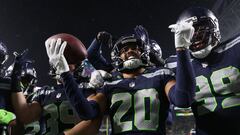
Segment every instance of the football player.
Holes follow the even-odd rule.
[[[2,109],[4,110],[3,113],[6,117],[6,118],[0,118],[3,119],[3,120],[7,118],[8,119],[8,117],[12,120],[13,116],[12,118],[13,115],[10,115],[11,117],[7,116],[9,115],[8,114],[12,114],[13,110],[11,104],[11,79],[7,77],[4,76],[6,68],[5,65],[5,63],[8,58],[8,53],[6,45],[2,42],[0,42],[0,109]],[[3,127],[7,127],[6,122],[4,126],[4,124],[0,126],[0,131],[1,133],[5,131],[1,131],[5,128]],[[5,112],[9,112],[10,113],[5,113]],[[9,130],[8,130],[9,132],[11,131]]]
[[[87,50],[88,54],[88,59],[91,64],[98,70],[103,70],[107,72],[110,72],[114,70],[114,68],[109,60],[108,62],[107,59],[104,58],[102,54],[102,46],[107,46],[108,49],[112,49],[112,35],[109,33],[105,31],[100,31],[102,32],[98,32],[97,36],[96,36]],[[149,44],[146,46],[149,47],[149,55],[150,61],[148,64],[152,66],[162,66],[164,65],[164,61],[162,57],[162,51],[160,45],[154,40],[149,38],[147,30],[142,26],[141,25],[137,25],[134,29],[134,35],[138,38],[140,38],[145,44]]]
[[[1,70],[0,83],[1,81],[0,86],[0,107],[1,109],[5,109],[9,111],[11,110],[11,105],[10,98],[9,98],[11,94],[11,91],[10,78],[4,77],[5,69],[4,71],[5,67],[4,64],[6,61],[8,57],[8,54],[6,45],[4,43],[0,42],[0,64]]]
[[[104,81],[104,79],[102,79],[102,75],[107,73],[104,72],[109,72],[110,74],[114,68],[109,60],[108,62],[107,60],[102,54],[102,52],[104,46],[106,50],[111,50],[112,44],[112,35],[109,33],[105,31],[100,31],[102,32],[98,32],[96,36],[93,40],[91,44],[87,49],[88,57],[89,62],[100,72],[95,72],[95,74],[92,74],[91,78],[90,83],[93,87],[99,87],[103,85]],[[99,130],[99,134],[104,134],[109,135],[109,132],[111,132],[111,128],[109,125],[109,117],[105,115],[105,117],[103,118],[101,126]],[[92,82],[93,78],[99,78],[98,81],[93,81]],[[106,51],[105,54],[107,53]],[[101,81],[100,79],[101,77]]]
[[[239,122],[240,120],[240,88],[239,90],[240,82],[240,75],[239,71],[240,65],[240,53],[239,55],[240,47],[240,37],[238,35],[224,42],[220,43],[221,34],[220,33],[218,20],[211,10],[201,7],[192,7],[187,9],[180,15],[176,24],[170,26],[170,28],[181,28],[181,25],[189,21],[189,18],[194,18],[193,25],[194,29],[195,29],[193,37],[190,39],[191,43],[189,48],[196,77],[196,93],[195,100],[191,107],[195,117],[196,123],[196,134],[201,135],[215,135],[230,134],[235,135],[240,134]],[[176,64],[176,56],[171,56],[166,61],[166,66],[170,68],[178,68]],[[180,34],[175,30],[175,44],[181,42],[178,38],[185,35]]]
[[[68,100],[61,80],[57,74],[53,74],[56,72],[51,72],[52,77],[57,81],[57,86],[44,86],[40,88],[34,96],[31,103],[28,103],[21,89],[20,81],[20,77],[23,69],[23,65],[27,62],[26,59],[26,51],[16,57],[12,75],[12,91],[13,89],[12,98],[13,104],[17,117],[23,124],[27,124],[34,121],[40,121],[40,134],[51,135],[64,134],[64,130],[65,131],[72,128],[81,121],[77,114],[75,110],[70,105]],[[79,69],[77,66],[79,63],[68,65],[71,70],[71,73],[74,74],[76,80],[78,73]],[[61,40],[53,39],[47,43],[50,44],[57,44],[61,43]],[[89,90],[85,92],[86,97],[95,92],[93,91]]]
[[[145,134],[143,135],[152,134],[165,134],[165,122],[170,102],[178,106],[187,107],[192,103],[193,92],[195,84],[193,70],[188,58],[189,56],[187,49],[189,45],[183,44],[178,44],[175,46],[178,54],[178,73],[176,77],[177,83],[176,83],[174,75],[172,71],[166,68],[146,67],[149,60],[148,50],[145,43],[140,39],[133,36],[127,36],[119,39],[114,46],[112,52],[112,60],[117,71],[113,73],[113,78],[111,81],[107,81],[102,87],[97,89],[97,94],[88,99],[83,96],[84,88],[79,88],[69,70],[68,64],[63,54],[65,46],[63,42],[62,45],[57,45],[53,48],[46,46],[47,51],[55,53],[49,54],[48,52],[49,59],[59,58],[52,61],[52,65],[55,65],[55,69],[60,73],[63,79],[66,93],[71,103],[74,107],[81,118],[86,120],[90,119],[94,119],[107,111],[111,120],[112,134]],[[184,33],[187,31],[193,31],[191,27],[187,27],[179,33]],[[186,43],[192,35],[182,38]],[[187,101],[182,99],[188,99]]]
[[[28,103],[32,102],[32,99],[35,94],[36,94],[38,89],[40,89],[41,88],[36,86],[37,80],[37,76],[35,68],[33,66],[33,62],[29,60],[27,60],[24,64],[22,68],[21,77],[20,75],[21,80],[20,83],[21,89]],[[39,121],[35,121],[35,122],[25,125],[24,126],[24,134],[27,135],[31,135],[29,134],[35,135],[40,134],[40,128]],[[14,63],[10,65],[6,71],[5,76],[7,77],[11,77],[11,75],[14,65]],[[17,53],[13,53],[16,55],[17,55]]]
[[[150,62],[151,67],[152,66],[164,66],[164,59],[162,57],[162,51],[160,45],[154,40],[149,38],[149,35],[147,30],[141,25],[137,25],[134,29],[134,31],[135,35],[141,39],[144,43],[149,45],[150,50],[149,55],[151,64]],[[173,106],[171,103],[170,106],[168,116],[166,121],[166,125],[167,133],[171,131],[172,126],[175,119],[175,115],[173,110]]]

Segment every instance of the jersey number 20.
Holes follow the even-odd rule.
[[[133,94],[126,92],[113,94],[111,104],[112,107],[115,103],[119,102],[121,103],[113,117],[114,126],[113,124],[114,133],[119,133],[127,131],[132,131],[134,126],[139,130],[149,130],[153,131],[157,130],[159,121],[159,111],[160,103],[158,97],[157,99],[158,92],[154,89],[141,89],[143,90],[139,90],[134,94]],[[128,121],[124,121],[122,120],[123,116],[127,114],[127,113],[132,106],[134,110],[134,115],[133,120]],[[146,112],[146,106],[149,106],[150,110]],[[146,115],[147,115],[151,116],[147,119],[146,120]],[[148,104],[146,104],[146,100],[149,100]],[[149,112],[149,114],[146,113]]]

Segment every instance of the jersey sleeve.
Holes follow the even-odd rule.
[[[161,80],[164,86],[171,80],[175,80],[175,74],[171,69],[165,68],[163,69],[160,70],[160,71],[164,78],[164,79]]]
[[[47,90],[48,86],[43,86],[45,87],[41,87],[38,91],[36,91],[32,98],[32,101],[35,101],[42,105],[45,97],[45,91]]]
[[[101,46],[100,42],[99,44],[96,39],[94,39],[91,44],[87,50],[88,54],[88,59],[96,69],[100,69],[104,70],[108,72],[112,72],[110,71],[114,69],[113,68],[110,62],[107,61],[100,52],[102,51],[100,51],[101,49],[100,45]]]
[[[171,69],[175,74],[176,72],[177,63],[177,59],[176,55],[172,55],[165,60],[165,64],[164,67]]]

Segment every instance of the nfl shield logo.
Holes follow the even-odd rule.
[[[131,82],[130,84],[129,82],[129,87],[133,87],[132,88],[135,86],[135,82]]]
[[[205,68],[209,65],[206,63],[202,63],[202,67]]]

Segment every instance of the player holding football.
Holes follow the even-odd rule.
[[[54,77],[57,81],[57,85],[53,87],[47,86],[42,87],[37,93],[34,97],[32,102],[28,103],[20,87],[20,79],[21,73],[26,62],[26,52],[24,52],[16,57],[12,75],[12,89],[13,91],[12,96],[12,100],[15,111],[17,117],[23,124],[27,124],[31,122],[39,120],[40,122],[40,134],[51,135],[64,134],[64,131],[68,130],[74,127],[78,123],[80,122],[80,119],[73,108],[71,106],[66,96],[65,91],[60,79],[56,73]],[[47,45],[56,45],[62,42],[61,39],[53,39],[45,41]],[[72,63],[68,65],[71,69],[71,73],[78,72],[77,63]],[[89,90],[83,93],[86,97],[95,92],[93,91]],[[91,133],[94,131],[88,131]],[[77,75],[78,73],[74,74]],[[66,41],[65,44],[66,46]]]
[[[175,33],[175,44],[181,42],[178,38],[184,35],[180,35],[176,29],[181,28],[183,23],[189,18],[195,18],[193,25],[195,30],[194,35],[190,40],[192,42],[189,47],[192,57],[192,62],[196,76],[196,92],[195,101],[192,105],[192,110],[194,114],[196,122],[196,135],[220,135],[224,134],[239,135],[240,133],[239,123],[240,119],[240,88],[239,90],[240,82],[240,76],[239,72],[240,64],[240,37],[238,35],[224,42],[220,43],[220,39],[221,37],[219,27],[218,20],[211,10],[201,7],[192,7],[185,10],[180,16],[176,24],[170,26]],[[176,64],[176,57],[172,55],[166,62],[166,66],[170,68],[178,68]]]
[[[87,100],[83,94],[83,88],[79,88],[69,70],[68,64],[63,54],[63,51],[65,47],[63,43],[52,48],[50,46],[46,46],[47,52],[55,52],[51,54],[48,53],[49,59],[55,67],[56,71],[61,74],[64,82],[66,93],[69,99],[81,118],[84,119],[94,119],[107,111],[110,116],[112,127],[112,134],[145,134],[143,135],[152,134],[165,134],[165,122],[169,105],[169,101],[178,106],[187,107],[191,105],[193,99],[195,82],[191,64],[189,62],[187,49],[189,41],[192,35],[187,35],[181,39],[186,42],[175,45],[179,57],[178,62],[179,66],[178,70],[177,83],[176,83],[174,75],[169,69],[165,68],[146,67],[149,58],[148,53],[148,49],[141,39],[131,36],[123,37],[118,40],[114,46],[112,52],[112,58],[117,71],[113,73],[113,77],[111,81],[105,83],[103,87],[97,89],[97,94]],[[189,22],[184,30],[179,31],[183,34],[187,32],[194,30],[190,27],[192,22]],[[58,58],[59,59],[51,60],[54,58]],[[56,52],[56,50],[61,50]]]

